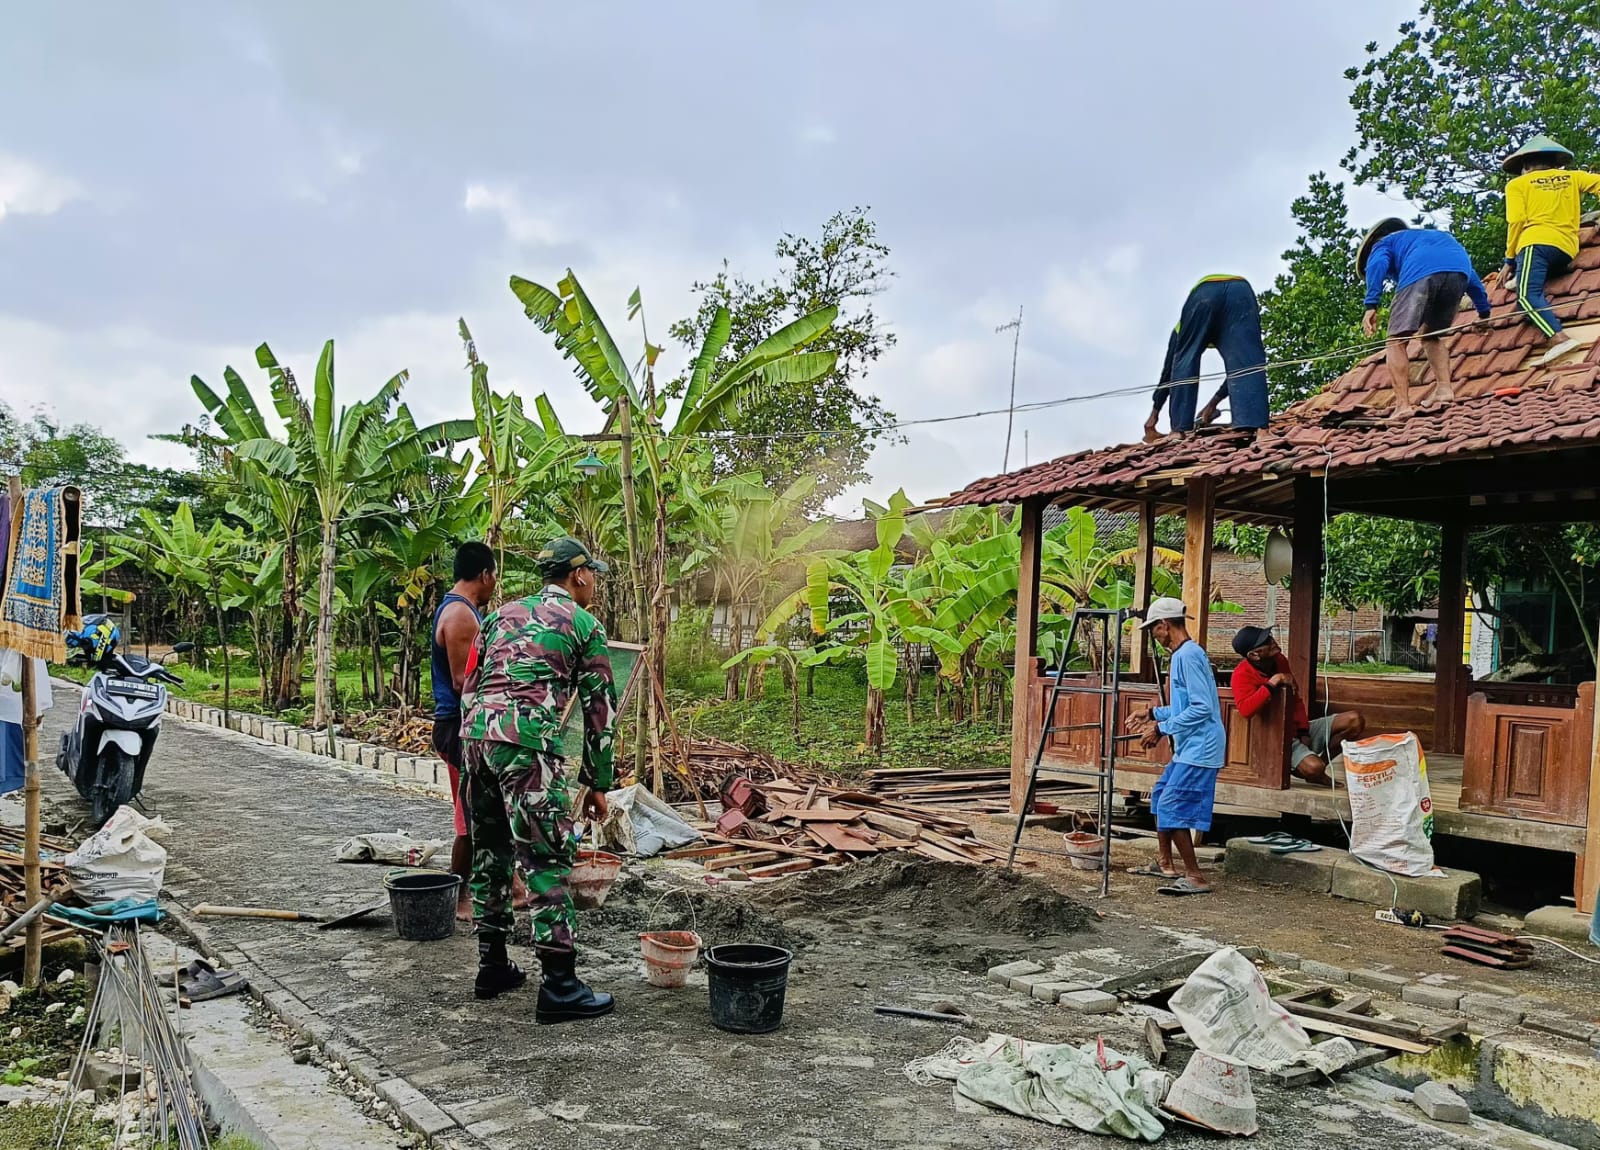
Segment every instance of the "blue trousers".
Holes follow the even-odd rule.
[[[1197,285],[1185,301],[1177,331],[1170,375],[1170,426],[1173,431],[1193,430],[1202,355],[1212,346],[1221,353],[1228,376],[1223,388],[1229,399],[1231,425],[1240,428],[1258,428],[1267,426],[1269,411],[1266,359],[1257,298],[1250,284],[1243,280],[1208,281]]]
[[[24,743],[22,725],[14,723],[0,723],[0,795],[20,789],[25,781]]]
[[[1545,293],[1547,279],[1561,277],[1571,266],[1571,257],[1563,250],[1552,245],[1535,244],[1524,248],[1518,253],[1515,269],[1517,300],[1520,308],[1532,323],[1549,339],[1563,330]]]

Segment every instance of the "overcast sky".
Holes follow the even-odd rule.
[[[599,423],[568,367],[526,318],[505,284],[510,273],[552,283],[573,266],[620,337],[628,292],[641,286],[654,334],[691,309],[690,284],[727,261],[752,278],[772,273],[771,244],[784,231],[814,232],[837,209],[869,204],[899,275],[877,306],[900,342],[866,381],[902,419],[1004,406],[1012,347],[994,328],[1024,307],[1018,402],[1153,383],[1183,295],[1202,273],[1233,270],[1267,287],[1294,235],[1287,207],[1313,170],[1334,171],[1353,134],[1344,69],[1416,11],[1416,0],[1099,4],[1038,0],[772,3],[273,2],[33,4],[12,9],[0,47],[0,398],[22,414],[42,404],[64,420],[97,423],[148,462],[181,463],[181,451],[144,438],[198,417],[189,375],[217,382],[230,362],[267,396],[251,350],[262,339],[307,376],[323,339],[337,339],[340,394],[348,402],[409,367],[407,398],[420,421],[470,413],[455,318],[468,318],[497,388],[550,393],[571,430]],[[1001,469],[1005,418],[919,428],[872,459],[873,482],[834,503],[841,513],[902,486],[919,502]],[[1031,460],[1134,438],[1148,400],[1103,400],[1019,417],[1011,464],[1020,464],[1024,428]],[[1398,206],[1360,192],[1357,223]]]

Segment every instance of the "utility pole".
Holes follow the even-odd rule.
[[[1010,330],[1014,333],[1013,355],[1008,406],[1007,434],[1002,468],[1003,472],[1009,470],[1009,453],[1012,440],[1015,406],[1017,365],[1023,314],[1023,310],[1020,305],[1016,319],[997,327],[995,332],[1000,333]]]

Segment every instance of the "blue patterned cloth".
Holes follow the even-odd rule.
[[[28,656],[61,662],[67,657],[63,631],[80,626],[76,578],[70,580],[72,603],[67,602],[69,595],[68,564],[71,560],[65,553],[67,529],[63,487],[25,491],[20,506],[12,508],[9,566],[0,600],[0,645]]]

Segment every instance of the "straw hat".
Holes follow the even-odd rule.
[[[1356,264],[1359,277],[1365,277],[1371,251],[1380,240],[1392,234],[1408,229],[1407,223],[1402,219],[1391,217],[1378,222],[1364,237],[1358,249]]]
[[[1514,176],[1520,173],[1524,163],[1528,158],[1538,155],[1549,155],[1558,156],[1562,165],[1570,163],[1574,158],[1573,153],[1547,135],[1540,134],[1535,136],[1505,158],[1502,165],[1504,171]]]
[[[1238,1136],[1248,1136],[1257,1133],[1257,1109],[1250,1083],[1250,1072],[1247,1065],[1228,1057],[1197,1051],[1191,1058],[1183,1073],[1172,1086],[1163,1105],[1166,1110],[1183,1119],[1215,1132]]]

